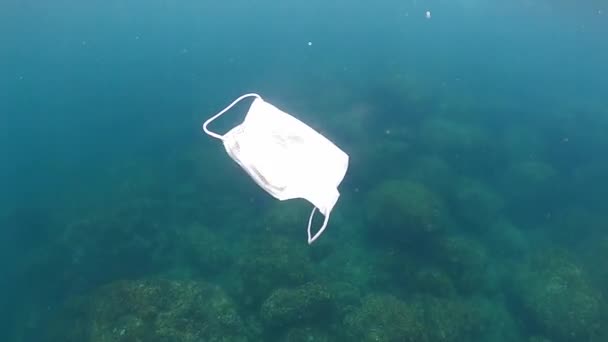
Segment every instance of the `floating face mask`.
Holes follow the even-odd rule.
[[[320,236],[327,226],[330,214],[340,195],[337,188],[342,181],[347,171],[349,159],[348,155],[326,138],[313,129],[289,114],[266,102],[258,94],[245,94],[237,99],[220,112],[207,120],[203,125],[203,130],[209,135],[222,141],[229,156],[244,169],[255,182],[272,196],[280,200],[299,198],[305,199],[314,205],[308,221],[308,243],[310,244]],[[207,129],[208,124],[226,112],[240,101],[248,97],[255,97],[242,123],[223,135],[212,132]],[[310,232],[314,214],[317,209],[325,216],[323,224],[314,235]]]

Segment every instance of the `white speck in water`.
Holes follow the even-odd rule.
[[[425,13],[427,19],[430,19],[431,17],[431,12],[430,11],[426,11],[426,15]]]
[[[308,46],[311,46],[312,44],[312,43],[310,40],[308,43]]]

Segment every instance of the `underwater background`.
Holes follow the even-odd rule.
[[[282,1],[2,0],[0,10],[0,341],[608,341],[608,134],[608,2],[529,0]],[[277,201],[259,188],[227,154],[220,142],[204,134],[200,124],[241,95],[252,91],[326,135],[350,156],[350,164],[326,231],[313,245],[306,244],[306,225],[312,205],[304,200]],[[215,131],[225,132],[242,121],[250,101],[244,101],[212,125]]]

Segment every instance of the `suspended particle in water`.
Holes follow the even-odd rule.
[[[310,40],[308,43],[308,46],[311,46],[312,44],[312,43]]]
[[[431,12],[427,10],[425,15],[427,19],[430,19],[431,17]]]

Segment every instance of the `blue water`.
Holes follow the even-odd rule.
[[[407,339],[510,341],[516,340],[601,341],[608,337],[606,302],[608,283],[602,261],[608,257],[607,159],[608,137],[608,5],[603,1],[375,1],[121,1],[4,1],[0,5],[0,267],[0,338],[4,341],[40,341],[54,331],[49,340],[110,340],[191,341],[177,332],[198,327],[178,328],[174,319],[163,323],[174,335],[157,334],[152,322],[145,337],[119,324],[122,313],[74,318],[63,309],[78,296],[106,301],[108,313],[118,306],[99,291],[154,280],[218,285],[248,328],[226,340],[277,341],[321,340],[402,341]],[[227,156],[221,144],[202,133],[201,123],[241,94],[254,92],[320,131],[350,155],[350,166],[329,226],[318,245],[306,245],[307,202],[277,202],[262,191]],[[449,325],[439,318],[479,309],[494,319],[467,330],[467,321]],[[324,322],[267,312],[273,304],[307,312],[332,312]],[[326,287],[332,295],[328,303],[302,303],[297,295],[319,290],[304,284]],[[247,104],[241,104],[213,128],[225,132],[242,120]],[[417,308],[425,312],[422,333],[410,327]],[[456,311],[438,312],[433,300],[448,300]],[[120,336],[88,330],[94,321],[104,329],[128,332]],[[211,340],[224,331],[219,328],[198,339]],[[443,339],[429,332],[446,323]],[[189,297],[175,287],[163,295]],[[282,289],[295,298],[281,303]],[[196,322],[199,318],[185,314],[179,319]],[[57,327],[76,327],[58,336]],[[386,316],[373,312],[388,305]],[[95,312],[86,305],[79,310]]]

